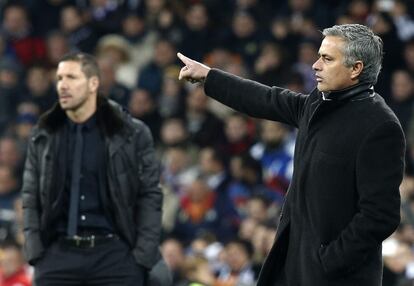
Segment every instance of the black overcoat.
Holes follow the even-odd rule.
[[[394,232],[400,221],[400,205],[399,186],[403,177],[405,140],[399,121],[380,95],[375,92],[370,84],[359,84],[338,92],[322,93],[315,89],[308,96],[277,87],[270,87],[213,69],[207,75],[205,83],[206,94],[235,109],[251,116],[283,122],[298,128],[294,159],[294,169],[293,178],[287,194],[274,244],[262,268],[258,282],[259,286],[287,285],[292,286],[337,286],[341,285],[364,286],[381,286],[382,268],[381,242]]]

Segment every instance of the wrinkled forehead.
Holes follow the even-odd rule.
[[[341,54],[343,53],[346,42],[342,37],[336,36],[326,36],[323,40],[320,47],[318,52],[320,56],[321,55],[327,54],[325,55]]]

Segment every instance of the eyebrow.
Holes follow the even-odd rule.
[[[321,57],[328,57],[333,58],[333,56],[326,53],[322,53],[318,52],[318,56]]]
[[[67,77],[75,77],[73,78],[77,77],[77,75],[71,72],[67,72],[69,73],[62,74],[58,74],[57,73],[56,78],[61,78],[66,76]]]

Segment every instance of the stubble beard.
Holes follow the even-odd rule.
[[[79,109],[87,102],[88,98],[88,96],[86,95],[74,101],[75,102],[71,102],[63,103],[59,102],[61,108],[65,111],[70,111],[74,112]],[[73,98],[72,99],[73,101]]]

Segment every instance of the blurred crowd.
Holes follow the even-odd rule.
[[[375,89],[382,95],[401,121],[407,139],[406,172],[401,188],[402,203],[400,228],[383,244],[384,268],[384,286],[413,285],[414,275],[414,0],[286,0],[282,1],[256,0],[0,0],[0,285],[31,285],[32,270],[25,262],[21,254],[22,234],[22,212],[20,192],[26,145],[39,116],[56,102],[55,79],[56,66],[60,58],[69,51],[83,51],[96,55],[101,71],[101,93],[123,105],[126,111],[145,122],[151,129],[162,166],[161,184],[164,194],[163,235],[160,247],[165,260],[173,273],[174,285],[187,285],[194,283],[216,286],[254,285],[261,265],[273,242],[280,209],[293,172],[292,161],[296,130],[280,123],[247,117],[206,97],[202,86],[177,81],[181,66],[176,57],[177,51],[211,66],[269,85],[277,85],[306,94],[316,86],[312,65],[317,59],[322,29],[335,24],[358,23],[370,26],[384,41],[383,69]]]

